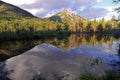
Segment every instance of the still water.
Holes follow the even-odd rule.
[[[112,37],[114,36],[106,35],[107,36],[103,35],[87,34],[73,34],[67,37],[48,38],[33,40],[14,41],[1,42],[0,45],[0,60],[5,60],[11,57],[21,54],[26,51],[32,48],[36,45],[38,45],[44,43],[48,44],[53,45],[61,49],[62,50],[66,51],[70,53],[75,53],[75,52],[79,53],[88,54],[92,56],[99,57],[100,57],[106,60],[107,59],[114,61],[113,59],[117,60],[118,61],[119,61],[119,57],[118,53],[119,47],[118,47],[120,43],[120,39],[118,38]],[[112,56],[111,58],[109,57]]]

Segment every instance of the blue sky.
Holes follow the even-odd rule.
[[[22,8],[32,13],[32,14],[42,18],[48,16],[50,16],[61,10],[65,8],[67,8],[77,13],[78,15],[83,17],[87,19],[92,19],[96,18],[99,19],[103,17],[107,20],[108,20],[109,18],[110,20],[113,15],[117,16],[118,15],[114,10],[114,8],[119,6],[119,4],[113,4],[112,0],[2,0],[2,1],[13,4],[20,7],[21,8]]]

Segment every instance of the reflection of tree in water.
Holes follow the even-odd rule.
[[[66,48],[68,49],[75,46],[79,46],[84,44],[89,45],[95,45],[97,42],[99,45],[103,45],[103,43],[108,43],[109,46],[111,46],[113,41],[116,40],[112,37],[107,35],[104,35],[100,34],[102,35],[88,34],[79,34],[75,35],[72,35],[69,37],[67,43],[69,44],[64,43],[69,46]],[[62,46],[62,48],[63,48],[63,47]]]
[[[26,40],[28,41],[10,41],[1,43],[0,48],[0,55],[4,55],[2,56],[0,56],[0,60],[4,60],[10,58],[8,57],[12,57],[20,54],[30,49],[36,45],[38,43],[36,42],[40,42],[39,41],[35,42],[37,41],[30,41]]]
[[[113,47],[112,46],[113,41],[115,41],[115,38],[107,35],[97,34],[98,35],[92,34],[84,34],[80,33],[82,34],[73,34],[68,37],[69,36],[64,37],[54,38],[47,38],[36,40],[32,40],[16,41],[12,41],[1,43],[0,48],[0,55],[4,55],[2,56],[0,56],[0,59],[4,59],[3,60],[9,57],[11,57],[22,53],[32,48],[36,45],[38,45],[42,43],[45,43],[53,45],[61,49],[66,50],[71,49],[69,48],[82,45],[86,44],[84,45],[92,45],[94,46],[96,44],[103,45],[103,43],[107,43],[109,47]]]

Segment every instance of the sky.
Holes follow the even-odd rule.
[[[79,14],[78,15],[87,19],[93,19],[95,18],[100,19],[104,17],[107,20],[111,19],[111,18],[113,15],[118,16],[118,12],[117,14],[114,10],[114,8],[119,6],[119,4],[114,4],[112,0],[2,0],[2,1],[18,6],[21,8],[30,12],[34,15],[39,17],[42,18],[50,16],[58,12],[63,9],[67,9],[66,8],[71,10],[75,12],[77,13],[75,14]]]

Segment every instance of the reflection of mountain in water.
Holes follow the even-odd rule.
[[[80,75],[85,73],[86,71],[91,74],[95,76],[100,76],[105,75],[106,71],[112,70],[110,66],[97,57],[92,57],[86,54],[81,54],[76,52],[72,53],[72,51],[70,51],[66,52],[61,50],[54,46],[45,44],[41,44],[36,46],[30,50],[18,56],[11,58],[4,62],[0,64],[0,72],[2,76],[7,77],[13,80],[33,80],[34,76],[35,78],[35,80],[42,80],[44,79],[38,79],[36,78],[41,77],[45,78],[44,80],[76,80]],[[10,74],[5,74],[8,73]],[[1,75],[0,78],[1,80]]]
[[[17,41],[13,41],[5,42],[1,43],[0,48],[0,55],[5,56],[3,57],[0,56],[0,60],[3,60],[10,57],[20,54],[32,48],[33,46],[43,43],[51,44],[58,47],[59,48],[65,50],[70,50],[68,49],[79,46],[89,47],[87,46],[95,47],[95,45],[99,45],[99,47],[107,47],[104,49],[110,50],[111,48],[113,52],[117,53],[116,49],[117,45],[116,45],[119,41],[119,39],[114,39],[116,38],[106,35],[101,35],[85,34],[78,34],[76,35],[72,35],[68,37],[52,38],[47,38],[36,40],[31,40]]]
[[[98,46],[97,48],[97,46],[93,48],[94,47],[81,47],[81,46],[73,48],[67,51],[64,51],[52,45],[42,44],[36,46],[30,50],[18,56],[11,58],[6,61],[1,63],[0,66],[0,72],[2,76],[7,77],[13,80],[33,80],[34,77],[35,79],[36,80],[42,80],[41,77],[46,79],[43,80],[75,80],[78,77],[86,72],[87,72],[97,77],[97,76],[101,77],[101,76],[105,75],[106,71],[117,70],[118,73],[118,68],[119,66],[114,63],[118,60],[118,56],[114,55],[116,54],[110,54],[108,51],[108,54],[106,54],[107,52],[103,50]],[[39,79],[37,78],[39,77],[41,78]],[[5,74],[8,73],[10,74]],[[1,75],[0,77],[1,79]]]

